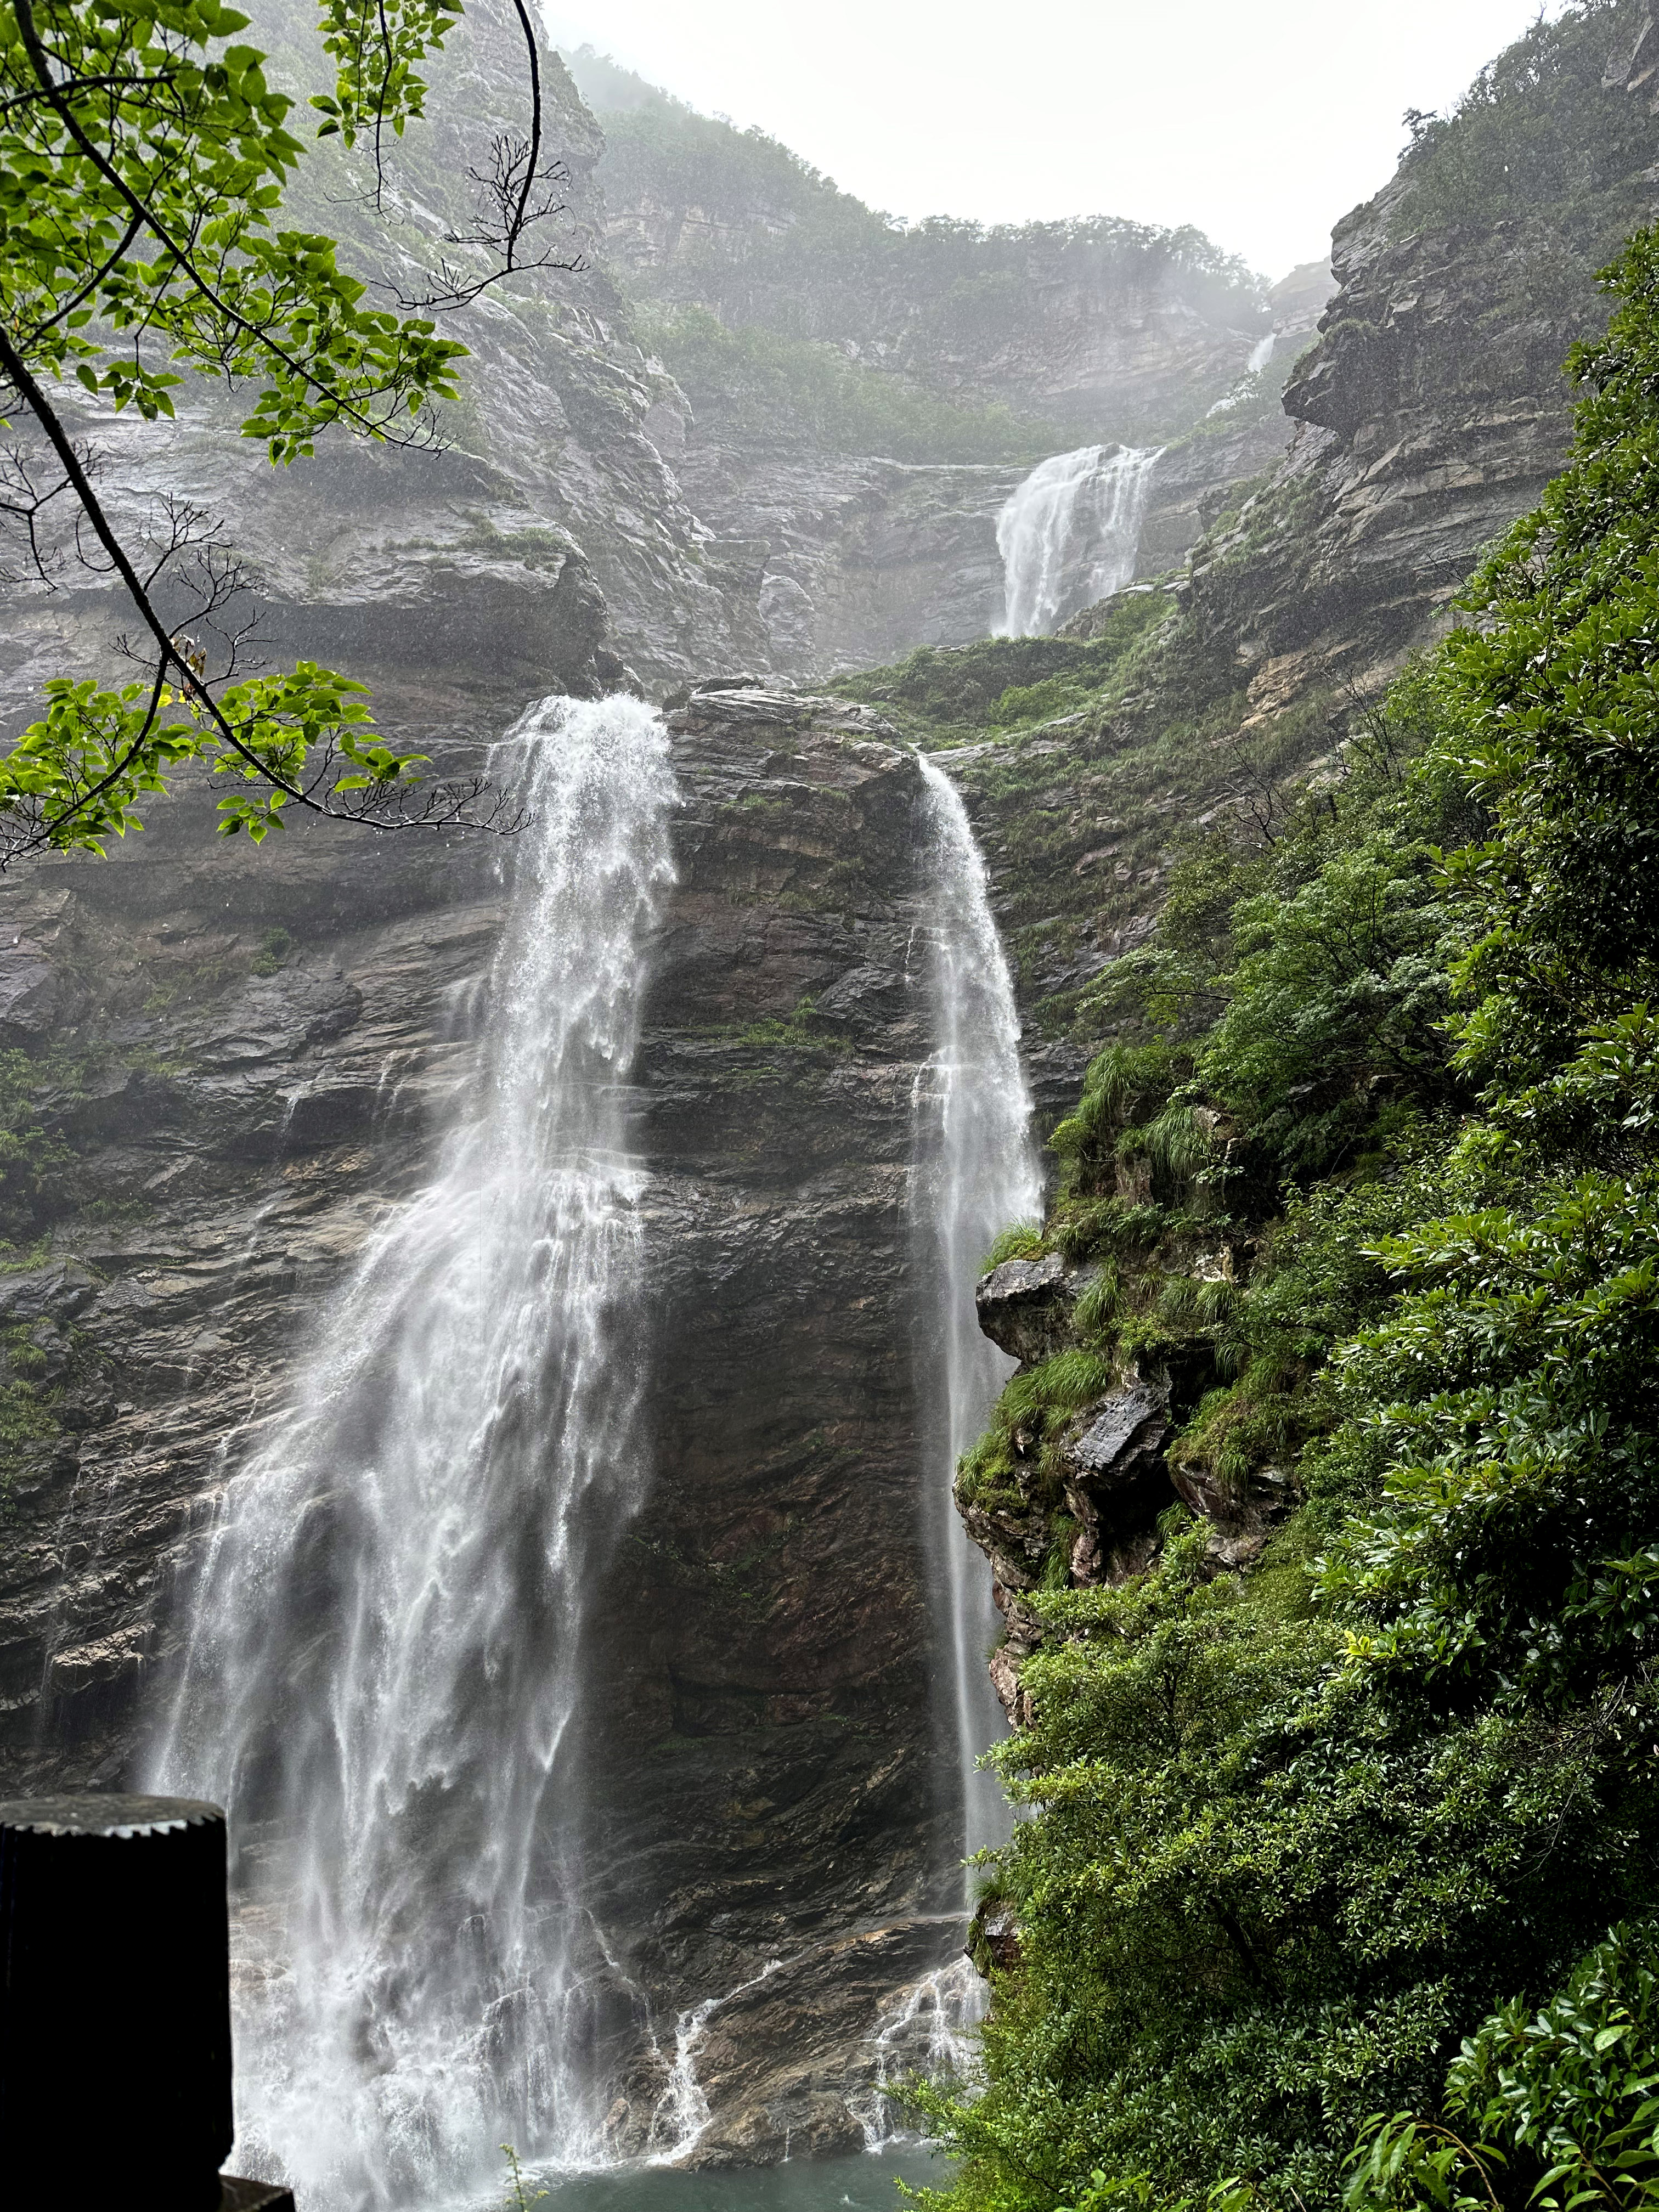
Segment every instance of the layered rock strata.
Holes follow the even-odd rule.
[[[712,2116],[696,2156],[732,2160],[862,2143],[872,2035],[902,1988],[958,1947],[960,1928],[929,1917],[951,1851],[952,1784],[931,1742],[930,1623],[917,1500],[908,1194],[913,1086],[931,1040],[915,975],[916,767],[867,711],[748,688],[696,693],[672,717],[679,880],[662,933],[631,1108],[647,1163],[653,1484],[589,1610],[590,1904],[611,1960],[617,2148],[659,2145],[677,2015],[783,1964],[711,2032],[698,2076]],[[5,1466],[0,1516],[0,1784],[8,1793],[130,1778],[188,1620],[193,1561],[228,1477],[289,1405],[329,1295],[374,1224],[422,1184],[489,1015],[483,994],[511,879],[512,847],[483,839],[416,842],[317,825],[252,853],[211,843],[201,803],[183,801],[115,862],[54,865],[0,889],[0,1006],[46,1130],[71,1148],[78,1210],[0,1271]]]

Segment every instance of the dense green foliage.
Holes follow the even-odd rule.
[[[1530,2180],[1533,2201],[1549,2209],[1589,2204],[1633,2207],[1659,2203],[1656,2134],[1659,2132],[1659,1937],[1651,1923],[1616,1929],[1576,1967],[1565,1987],[1534,2014],[1521,2002],[1506,2005],[1464,2044],[1448,2072],[1437,2123],[1403,2115],[1370,2127],[1348,2192],[1353,2212],[1425,2203],[1461,2212],[1491,2204],[1500,2187],[1517,2173]]]
[[[1570,249],[1598,259],[1611,252],[1644,208],[1638,173],[1653,158],[1655,130],[1644,100],[1610,96],[1602,79],[1609,60],[1629,58],[1647,11],[1641,0],[1577,0],[1551,21],[1543,16],[1486,67],[1446,117],[1412,115],[1413,140],[1404,160],[1405,218],[1413,228],[1547,220]]]
[[[999,1976],[979,2101],[931,2100],[936,2124],[966,2160],[952,2204],[1006,2212],[1121,2204],[1637,2204],[1659,2197],[1652,1980],[1659,1964],[1659,917],[1648,860],[1659,813],[1659,235],[1642,234],[1607,276],[1619,305],[1605,343],[1577,349],[1578,434],[1568,469],[1474,579],[1466,623],[1416,666],[1301,796],[1187,849],[1157,946],[1118,963],[1112,987],[1121,1030],[1054,1139],[1064,1171],[1045,1241],[1085,1267],[1068,1349],[1016,1378],[961,1483],[975,1513],[1049,1512],[1058,1568],[1021,1599],[1046,1638],[1021,1674],[1032,1716],[997,1755],[1013,1795],[1031,1807],[993,1876],[1020,1930],[1020,1962]],[[1169,1457],[1198,1514],[1166,1510],[1115,1586],[1072,1588],[1059,1482],[1067,1422],[1133,1371],[1167,1377],[1178,1428]]]

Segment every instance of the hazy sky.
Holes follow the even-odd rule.
[[[1164,224],[1194,223],[1273,276],[1325,251],[1332,222],[1387,180],[1403,141],[1405,109],[1439,110],[1455,100],[1478,69],[1540,13],[1535,0],[544,0],[550,31],[560,46],[592,43],[701,108],[769,131],[871,204],[912,219],[939,212],[994,222],[1106,212]]]

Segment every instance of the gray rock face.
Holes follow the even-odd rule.
[[[1411,228],[1408,180],[1403,176],[1336,227],[1332,260],[1339,288],[1321,320],[1319,342],[1300,360],[1284,394],[1295,435],[1258,513],[1200,549],[1189,592],[1208,635],[1228,637],[1249,677],[1251,712],[1270,718],[1316,684],[1370,682],[1442,624],[1480,548],[1528,508],[1561,465],[1571,432],[1571,395],[1560,368],[1569,345],[1603,325],[1607,309],[1588,267],[1562,251],[1542,251],[1531,227],[1518,222],[1431,231]],[[1652,185],[1632,180],[1635,200],[1652,202]]]
[[[785,1964],[711,2026],[705,2087],[715,2110],[702,2157],[750,2160],[863,2140],[852,2108],[872,2077],[868,2040],[896,1990],[960,1948],[961,1926],[929,1917],[949,1858],[954,1778],[931,1741],[929,1609],[918,1512],[907,1214],[912,1087],[930,1046],[927,1010],[910,984],[917,769],[869,710],[749,688],[696,692],[672,718],[679,880],[661,936],[633,1104],[646,1158],[654,1484],[592,1602],[591,1903],[632,1996],[612,2037],[620,2146],[642,2146],[664,2094],[672,2030],[677,2012]],[[15,939],[22,1004],[48,971],[76,1018],[48,1035],[52,1124],[73,1144],[92,1206],[0,1279],[0,1389],[10,1394],[0,1539],[0,1787],[8,1794],[125,1778],[185,1626],[192,1564],[227,1473],[283,1414],[323,1303],[374,1224],[420,1186],[476,1051],[513,850],[480,840],[398,841],[328,828],[250,853],[211,843],[199,807],[183,803],[114,863],[56,866],[0,890],[0,943]]]
[[[976,1314],[981,1331],[1009,1355],[1029,1363],[1043,1358],[1066,1340],[1073,1289],[1059,1254],[1048,1254],[1036,1261],[1013,1259],[1000,1264],[981,1279],[975,1289]]]
[[[441,411],[441,451],[376,447],[336,433],[313,459],[278,471],[237,427],[250,409],[198,382],[180,391],[178,421],[153,424],[89,407],[70,407],[71,427],[105,457],[105,492],[130,538],[137,540],[162,493],[183,496],[223,521],[264,613],[260,641],[268,659],[311,656],[365,678],[396,714],[434,721],[465,714],[493,684],[523,696],[557,688],[592,696],[633,665],[646,679],[670,683],[767,650],[754,591],[726,573],[656,443],[685,403],[626,335],[626,308],[595,253],[601,213],[592,176],[604,141],[556,55],[542,53],[543,89],[549,148],[567,164],[568,209],[546,226],[544,248],[574,268],[509,281],[443,323],[470,350],[463,403]],[[356,158],[316,149],[301,167],[287,217],[340,237],[343,264],[412,293],[429,282],[445,224],[466,224],[469,167],[486,159],[491,129],[523,129],[524,57],[516,23],[499,0],[483,0],[450,34],[433,74],[432,122],[413,127],[393,156],[389,221],[378,225],[364,211]],[[9,586],[0,715],[16,722],[47,675],[97,666],[127,616],[94,578],[70,565],[55,594]],[[296,10],[276,72],[298,88],[318,81],[313,29]]]
[[[1066,1508],[1078,1526],[1070,1559],[1073,1579],[1083,1586],[1120,1578],[1145,1562],[1157,1514],[1169,1504],[1170,1484],[1162,1452],[1170,1431],[1168,1382],[1163,1376],[1133,1379],[1126,1389],[1091,1407],[1078,1418],[1062,1444]]]
[[[694,433],[678,463],[680,480],[696,512],[718,532],[750,532],[759,542],[758,605],[771,665],[783,671],[823,675],[899,659],[919,644],[957,644],[986,635],[1000,624],[1005,605],[1002,562],[996,539],[997,515],[1024,471],[1007,466],[917,464],[748,447],[726,434],[703,440]]]

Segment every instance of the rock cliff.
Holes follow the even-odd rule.
[[[1259,283],[1238,261],[1194,231],[1169,231],[1106,216],[989,228],[939,216],[907,224],[874,211],[775,142],[696,111],[584,49],[569,57],[577,81],[606,129],[608,146],[600,167],[608,256],[623,286],[640,298],[710,308],[727,322],[833,343],[881,368],[973,401],[995,401],[1060,432],[1061,443],[1098,440],[1147,442],[1192,421],[1230,388],[1273,317]]]
[[[658,2134],[678,2013],[776,1969],[712,2028],[699,2076],[714,2112],[698,2157],[741,2160],[862,2144],[875,2032],[910,1983],[960,1948],[961,1923],[936,1917],[951,1882],[955,1774],[932,1741],[930,1625],[917,1486],[908,1190],[913,1087],[931,1039],[909,954],[917,929],[914,762],[863,709],[742,689],[696,692],[672,717],[678,881],[663,933],[632,1104],[649,1182],[653,1481],[592,1605],[590,1903],[613,1966],[617,2142],[637,2150]],[[0,1596],[0,1788],[129,1777],[183,1629],[195,1555],[227,1475],[284,1414],[317,1312],[374,1223],[422,1182],[488,1016],[479,999],[508,892],[513,849],[477,839],[421,844],[331,830],[248,855],[204,842],[198,807],[184,802],[151,832],[151,848],[106,866],[60,865],[0,890],[7,1041],[33,1049],[32,1109],[74,1156],[76,1203],[0,1274],[5,1432]]]
[[[1284,393],[1296,431],[1288,453],[1263,484],[1209,530],[1176,578],[1091,609],[1054,640],[925,656],[847,690],[882,703],[915,733],[958,740],[958,775],[987,849],[1036,1028],[1078,1060],[1113,1033],[1110,964],[1154,933],[1176,838],[1231,827],[1247,844],[1272,837],[1275,805],[1311,773],[1334,774],[1364,707],[1409,653],[1442,632],[1481,549],[1530,507],[1565,458],[1572,398],[1562,359],[1606,322],[1594,272],[1630,228],[1658,214],[1652,15],[1624,3],[1540,24],[1486,73],[1456,117],[1421,128],[1395,180],[1336,227],[1332,257],[1338,288]],[[1254,1557],[1285,1498],[1272,1468],[1243,1497],[1169,1455],[1173,1432],[1194,1411],[1181,1375],[1132,1367],[1078,1412],[1040,1467],[1014,1437],[957,1492],[966,1527],[987,1555],[1007,1633],[991,1668],[1006,1711],[1024,1717],[1018,1668],[1043,1633],[1021,1595],[1056,1574],[1077,1586],[1122,1578],[1152,1556],[1158,1513],[1179,1498],[1208,1522],[1211,1557],[1231,1567]],[[977,1289],[985,1333],[1028,1366],[1089,1341],[1073,1317],[1100,1273],[1054,1254],[1000,1266]],[[1235,1255],[1206,1244],[1200,1217],[1156,1253],[1119,1256],[1126,1280],[1228,1283]],[[1125,1162],[1117,1198],[1130,1207],[1142,1196]]]
[[[1154,574],[1182,559],[1237,486],[1276,464],[1289,438],[1278,395],[1330,286],[1327,270],[1301,270],[1270,291],[1203,239],[1106,219],[993,229],[944,220],[896,226],[768,140],[692,111],[585,50],[572,64],[608,135],[596,176],[605,199],[605,251],[623,290],[652,311],[642,322],[694,402],[674,433],[674,465],[697,511],[726,538],[750,540],[775,666],[820,674],[882,659],[902,644],[962,642],[987,633],[1003,611],[995,516],[1013,484],[1041,455],[1089,443],[1170,447],[1155,485],[1139,573]],[[907,445],[881,445],[879,424],[823,418],[819,387],[827,356],[842,374],[952,403],[908,425]],[[750,371],[751,389],[714,371],[675,314],[706,311],[758,343],[753,359],[727,340],[728,367]]]
[[[1655,35],[1638,0],[1538,24],[1474,88],[1466,114],[1423,130],[1387,188],[1336,226],[1332,261],[1339,288],[1292,366],[1283,401],[1294,433],[1283,458],[1210,525],[1176,572],[1085,611],[1051,640],[998,641],[924,654],[836,686],[879,706],[921,743],[946,745],[991,866],[995,897],[1055,1104],[1113,1018],[1100,990],[1111,963],[1154,931],[1176,838],[1272,806],[1274,786],[1334,762],[1362,708],[1404,659],[1453,618],[1455,594],[1484,545],[1528,508],[1565,456],[1571,416],[1564,356],[1606,322],[1595,272],[1632,226],[1655,215],[1659,136],[1644,61]],[[1294,309],[1304,331],[1319,294],[1316,283]],[[1163,480],[1173,490],[1184,448],[1176,446]]]
[[[538,242],[556,266],[489,289],[471,307],[443,317],[444,332],[468,346],[464,400],[441,410],[433,447],[402,450],[334,435],[311,460],[277,471],[236,428],[247,410],[198,380],[180,389],[177,421],[151,424],[90,406],[69,410],[73,428],[103,458],[105,494],[132,540],[155,526],[161,495],[180,495],[222,523],[262,612],[260,639],[269,658],[309,656],[349,666],[378,688],[403,684],[429,700],[464,701],[497,673],[524,694],[556,685],[589,695],[633,666],[645,681],[671,684],[715,664],[743,665],[766,650],[752,589],[733,583],[710,531],[695,517],[652,434],[678,393],[628,336],[626,308],[596,252],[603,212],[593,179],[602,136],[550,48],[541,55],[548,143],[568,173],[564,201]],[[373,282],[415,295],[432,282],[445,226],[466,225],[469,167],[483,159],[492,128],[522,128],[524,59],[516,27],[497,0],[483,0],[451,34],[434,74],[433,121],[410,132],[392,161],[385,222],[369,213],[362,160],[320,148],[310,152],[289,204],[289,217],[341,238],[343,263]],[[125,617],[97,576],[69,563],[51,592],[7,584],[8,644],[0,679],[0,714],[15,724],[44,674],[94,667]],[[274,77],[299,91],[319,81],[322,62],[303,10],[278,11]]]

